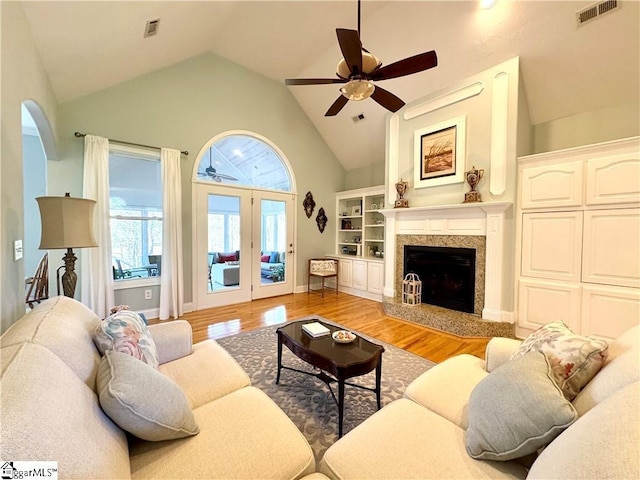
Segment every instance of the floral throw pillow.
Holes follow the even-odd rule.
[[[147,326],[137,313],[128,310],[121,310],[111,315],[102,321],[94,333],[94,341],[103,356],[107,350],[114,350],[120,352],[125,353],[146,363],[154,368],[158,368],[158,356],[155,343],[152,338]]]
[[[561,321],[557,321],[542,326],[526,338],[510,359],[515,359],[531,351],[540,351],[548,358],[555,381],[569,401],[573,400],[582,388],[593,378],[603,365],[607,357],[608,351],[608,345],[606,341],[578,335],[573,332]]]

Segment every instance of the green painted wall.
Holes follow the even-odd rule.
[[[23,206],[23,152],[21,118],[21,105],[24,100],[32,100],[38,104],[46,116],[55,135],[57,120],[57,103],[48,79],[46,75],[21,6],[19,2],[0,2],[1,30],[0,44],[2,85],[0,100],[1,124],[0,173],[1,197],[0,220],[0,293],[1,330],[3,331],[25,313],[24,293],[25,272],[24,260],[13,261],[13,240],[24,239],[25,221]]]
[[[533,126],[534,150],[530,153],[539,153],[619,139],[640,135],[640,104],[632,103],[586,112],[540,124]]]
[[[285,86],[213,54],[207,53],[91,95],[60,105],[61,161],[50,167],[49,180],[56,184],[64,184],[73,190],[81,189],[83,141],[73,137],[73,132],[80,131],[110,138],[189,151],[190,155],[183,159],[182,168],[185,294],[185,302],[192,302],[192,200],[191,177],[197,154],[212,137],[228,130],[246,130],[257,133],[271,140],[283,151],[295,173],[298,194],[297,285],[304,284],[306,277],[306,259],[333,251],[335,192],[344,189],[345,171]],[[300,205],[307,191],[312,191],[318,208],[324,207],[330,220],[324,233],[320,234],[313,219],[307,219]],[[117,292],[116,303],[122,300],[136,308],[149,308],[141,288],[137,291]]]

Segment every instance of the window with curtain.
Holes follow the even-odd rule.
[[[161,171],[159,152],[114,145],[110,148],[109,163],[109,182],[111,245],[114,280],[119,282],[159,276],[159,259],[162,252],[162,194]]]

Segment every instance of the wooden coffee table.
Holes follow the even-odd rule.
[[[311,336],[302,330],[302,325],[316,321],[320,322],[332,332],[345,328],[324,322],[322,318],[312,318],[290,323],[277,329],[278,341],[278,367],[276,383],[279,384],[281,370],[286,369],[314,376],[326,383],[338,407],[339,437],[342,437],[343,425],[344,397],[345,384],[346,385],[376,392],[377,406],[381,409],[381,389],[380,391],[383,347],[373,343],[359,336],[353,342],[346,344],[341,344],[334,341],[331,334],[315,338]],[[309,372],[282,365],[282,345],[287,346],[297,357],[321,371],[317,373]],[[371,388],[346,382],[347,379],[363,375],[376,369],[376,388]],[[330,383],[338,383],[338,396],[336,397]]]

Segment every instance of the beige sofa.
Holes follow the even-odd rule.
[[[320,471],[333,479],[365,479],[524,478],[599,479],[603,478],[640,479],[640,348],[640,327],[635,327],[610,344],[608,358],[603,367],[571,403],[579,415],[577,420],[552,441],[536,458],[528,458],[527,469],[523,460],[496,461],[474,460],[467,453],[465,448],[469,401],[472,390],[480,381],[508,360],[521,342],[502,338],[493,338],[486,349],[486,362],[470,355],[453,357],[432,368],[416,379],[407,389],[403,398],[389,404],[346,435],[327,450],[320,464]]]
[[[64,297],[56,297],[44,302],[13,325],[1,338],[1,406],[0,457],[3,461],[20,460],[57,461],[60,478],[148,479],[161,478],[204,479],[259,478],[296,479],[311,474],[309,478],[316,478],[314,456],[306,440],[291,421],[262,391],[250,386],[250,379],[232,357],[216,343],[209,340],[193,345],[190,325],[183,321],[174,321],[149,327],[159,354],[159,370],[174,380],[184,391],[200,430],[197,435],[170,441],[150,442],[133,438],[120,429],[102,410],[96,392],[96,374],[101,357],[92,340],[92,333],[101,320],[81,303]]]

